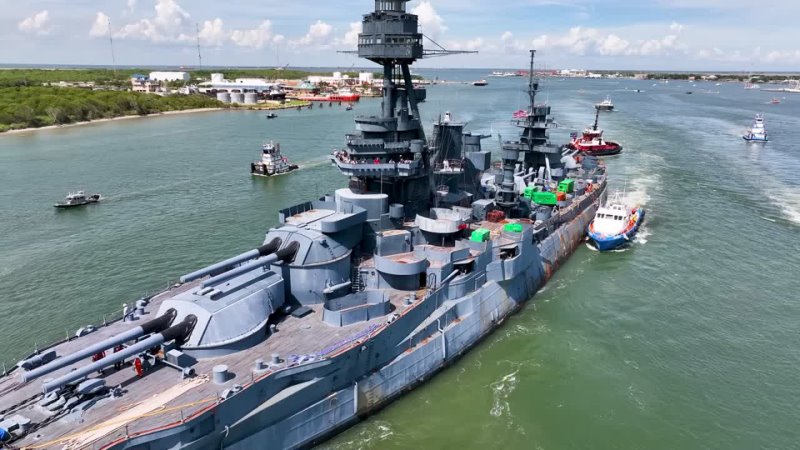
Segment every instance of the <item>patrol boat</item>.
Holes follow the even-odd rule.
[[[424,51],[417,16],[406,12],[406,0],[375,0],[375,11],[364,16],[357,54],[383,67],[382,104],[376,115],[356,116],[356,132],[345,137],[348,159],[331,158],[350,183],[330,194],[285,208],[278,213],[278,225],[268,230],[262,246],[184,275],[172,287],[123,309],[123,317],[81,329],[68,339],[39,349],[0,377],[0,423],[9,446],[22,448],[163,449],[290,449],[312,446],[364,417],[429,378],[470,349],[533,296],[582,241],[586,229],[606,191],[605,169],[589,156],[579,163],[548,142],[545,125],[550,106],[534,106],[538,81],[529,73],[530,114],[516,124],[523,130],[517,140],[503,142],[494,193],[481,187],[482,176],[491,166],[492,154],[481,147],[483,136],[464,131],[464,124],[453,119],[434,123],[430,140],[424,130],[408,66],[421,57],[444,54],[442,50]],[[552,200],[552,188],[568,179],[560,196]],[[444,170],[443,161],[459,161]]]
[[[53,206],[57,208],[68,208],[77,207],[99,202],[101,199],[101,194],[92,194],[88,196],[82,190],[77,192],[71,192],[66,195],[64,201],[56,203]]]

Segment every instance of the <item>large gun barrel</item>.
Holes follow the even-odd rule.
[[[183,283],[189,282],[203,277],[207,275],[216,275],[230,270],[235,266],[246,261],[274,253],[280,246],[281,242],[280,238],[274,238],[271,242],[255,249],[249,251],[188,274],[181,276],[179,280]]]
[[[27,382],[60,369],[89,356],[105,351],[125,342],[132,340],[147,334],[160,332],[170,327],[177,314],[176,310],[171,308],[163,315],[134,328],[90,346],[71,354],[64,356],[36,369],[22,373],[21,378],[23,382]]]
[[[271,254],[266,257],[238,267],[206,280],[201,283],[202,288],[215,285],[245,273],[273,263],[279,260],[288,261],[294,257],[299,248],[299,243],[295,242],[290,242],[285,248],[281,249],[276,252]]]
[[[142,353],[154,347],[170,341],[175,340],[181,344],[186,340],[191,333],[197,320],[196,316],[192,315],[188,315],[183,321],[166,329],[162,332],[151,336],[93,363],[68,373],[56,379],[43,383],[42,390],[45,394],[84,377],[92,373],[103,369],[132,356]]]

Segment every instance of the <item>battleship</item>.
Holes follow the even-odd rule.
[[[34,449],[293,449],[313,446],[371,414],[448,366],[497,328],[535,294],[582,241],[597,208],[606,195],[606,168],[594,157],[575,158],[549,142],[550,106],[534,102],[539,82],[534,76],[532,51],[528,90],[530,101],[526,116],[513,122],[522,131],[517,139],[502,142],[499,167],[480,143],[488,136],[465,131],[465,125],[448,113],[433,123],[430,140],[426,136],[409,68],[417,59],[445,54],[441,49],[424,49],[417,16],[406,12],[406,0],[376,0],[374,12],[364,15],[357,54],[383,67],[382,104],[377,115],[355,117],[356,132],[345,137],[345,145],[331,155],[332,164],[348,178],[348,185],[332,193],[279,211],[277,226],[267,230],[262,246],[185,275],[168,289],[124,307],[121,319],[84,327],[65,340],[36,350],[0,377],[0,438],[7,447]]]

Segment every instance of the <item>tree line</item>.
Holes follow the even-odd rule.
[[[171,95],[163,96],[123,91],[37,86],[17,87],[0,87],[0,132],[15,129],[38,127],[64,124],[130,115],[144,115],[168,111],[227,106],[215,99],[202,95]]]

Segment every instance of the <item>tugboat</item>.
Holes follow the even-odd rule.
[[[66,196],[64,201],[52,205],[57,208],[66,208],[77,207],[95,203],[98,203],[101,199],[101,194],[92,194],[87,197],[84,191],[79,191],[75,193],[70,193]]]
[[[613,111],[614,109],[614,105],[610,98],[610,96],[608,96],[601,102],[596,104],[595,107],[598,111]]]
[[[605,205],[599,208],[588,228],[588,238],[597,250],[602,251],[614,250],[626,244],[634,237],[645,217],[645,209],[638,207],[629,207],[628,202],[624,200],[621,194],[617,192],[612,197]]]
[[[752,125],[750,130],[745,134],[742,137],[745,141],[750,142],[768,142],[768,135],[764,125],[763,114],[757,114]]]
[[[573,140],[566,146],[573,150],[578,150],[587,155],[594,156],[609,156],[619,154],[623,148],[619,143],[612,141],[607,141],[603,139],[603,130],[598,128],[599,115],[600,109],[597,109],[596,114],[595,121],[592,127],[586,128],[583,132],[582,136],[578,137],[576,132],[572,134]]]
[[[285,174],[298,169],[298,165],[288,163],[288,159],[280,153],[280,144],[274,144],[271,142],[263,144],[261,160],[251,163],[251,174],[257,176],[264,176],[266,177]]]

